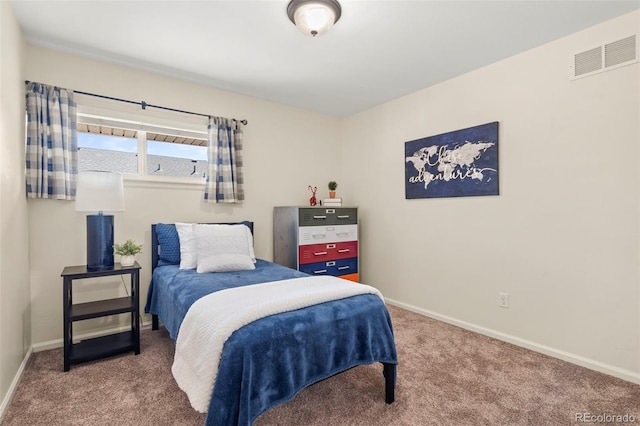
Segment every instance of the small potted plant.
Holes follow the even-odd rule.
[[[335,198],[337,186],[338,186],[337,182],[333,181],[330,181],[328,184],[329,194],[330,198]]]
[[[124,244],[115,244],[115,253],[122,256],[120,262],[122,266],[131,266],[135,263],[135,258],[134,256],[142,251],[142,245],[137,245],[132,239],[128,239]]]

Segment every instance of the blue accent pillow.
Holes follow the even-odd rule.
[[[179,238],[175,224],[168,224],[158,223],[155,228],[159,246],[158,261],[158,266],[171,265],[180,265],[180,247]]]
[[[242,222],[238,222],[238,224],[242,224],[248,227],[253,235],[253,224],[255,224],[251,221],[240,221]]]

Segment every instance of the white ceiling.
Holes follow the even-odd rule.
[[[489,64],[639,8],[640,0],[615,1],[611,0],[465,1],[341,0],[342,17],[330,32],[318,38],[311,38],[298,31],[288,19],[286,12],[288,0],[228,1],[159,0],[153,1],[109,1],[11,0],[28,42],[85,56],[156,72],[275,102],[337,116],[347,116]]]

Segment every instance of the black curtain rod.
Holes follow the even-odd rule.
[[[74,93],[102,98],[112,100],[129,103],[140,105],[144,111],[148,107],[150,107],[169,111],[187,114],[200,116],[210,118],[211,115],[193,112],[166,107],[150,104],[149,104],[144,101],[139,102],[112,97],[80,91],[74,91]],[[234,121],[238,121],[247,126],[248,122],[246,119],[242,120],[237,120],[233,118]]]
[[[134,101],[102,95],[79,91],[74,91],[74,93],[106,99],[122,102],[139,105],[141,106],[144,111],[148,107],[150,107],[169,111],[187,114],[200,116],[210,118],[211,115],[193,112],[160,106],[149,104],[144,101],[138,102],[139,101]],[[238,121],[244,125],[248,125],[248,121],[246,119],[240,120],[236,120],[234,117],[233,121]],[[25,82],[26,84],[31,83],[27,79]]]

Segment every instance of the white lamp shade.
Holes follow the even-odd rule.
[[[97,171],[84,171],[78,173],[75,211],[97,212],[108,211],[124,211],[124,201],[123,178],[121,173]]]
[[[339,4],[334,0],[327,1],[327,0],[295,0],[290,3],[288,11],[290,18],[299,29],[304,33],[313,37],[320,35],[329,31],[340,17],[341,11]]]

